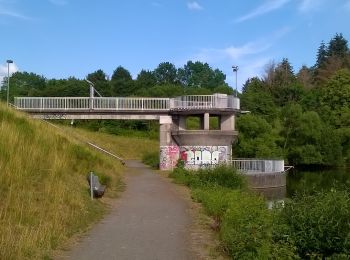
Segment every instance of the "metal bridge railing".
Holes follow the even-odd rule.
[[[172,99],[172,109],[209,109],[220,108],[224,109],[228,108],[233,109],[240,109],[239,99],[235,97],[222,94],[216,94],[212,95],[198,95],[182,96]]]
[[[164,110],[166,111],[170,109],[170,103],[169,98],[137,98],[129,97],[125,98],[117,97],[96,97],[92,98],[86,97],[15,97],[15,105],[19,110],[50,111],[87,111],[91,110],[126,111],[153,110]]]
[[[235,97],[222,94],[216,94],[212,95],[200,95],[184,96],[173,98],[160,98],[124,97],[15,97],[14,104],[17,108],[17,109],[31,111],[87,111],[91,110],[102,111],[132,111],[155,110],[159,111],[201,109],[239,109],[239,99]]]
[[[227,162],[232,165],[235,168],[245,173],[249,173],[253,174],[256,173],[265,173],[280,172],[284,172],[285,170],[284,164],[284,160],[278,160],[248,159],[235,159]]]
[[[231,165],[238,170],[246,174],[251,174],[260,173],[258,174],[284,172],[289,169],[290,166],[284,166],[284,160],[274,160],[252,159],[236,159],[232,160],[223,161],[211,160],[191,160],[184,163],[190,168],[196,168],[210,167],[214,167],[221,164]]]

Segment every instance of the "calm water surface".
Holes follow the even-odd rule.
[[[267,198],[268,201],[273,201],[284,200],[286,197],[289,198],[293,197],[294,194],[299,193],[306,193],[315,191],[328,190],[334,188],[341,189],[346,188],[350,190],[350,168],[340,168],[342,169],[314,170],[306,170],[294,169],[288,172],[287,177],[287,186],[285,187],[276,188],[260,190],[257,190],[257,192],[263,195]]]
[[[332,188],[343,188],[345,187],[350,188],[350,168],[339,168],[341,169],[318,170],[307,171],[303,170],[293,170],[288,173],[287,178],[286,196],[291,197],[297,192],[304,192],[325,190],[329,190]]]

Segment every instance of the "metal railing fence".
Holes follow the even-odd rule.
[[[194,109],[239,109],[239,98],[231,96],[215,94],[213,95],[201,95],[183,96],[174,98],[132,97],[15,97],[14,104],[17,109],[31,111],[77,111],[92,110],[123,111],[136,111],[151,110],[166,111],[183,109],[187,110]]]

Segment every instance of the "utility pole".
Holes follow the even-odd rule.
[[[9,93],[10,83],[9,85],[10,81],[10,77],[9,68],[10,63],[14,63],[13,62],[12,60],[8,60],[6,61],[8,66],[7,81],[7,106],[9,106]]]
[[[237,92],[238,94],[237,87],[237,74],[239,67],[237,66],[232,66],[233,72],[235,72],[235,93],[236,91],[235,95],[237,98]]]

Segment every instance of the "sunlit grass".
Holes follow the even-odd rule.
[[[91,142],[107,150],[124,159],[142,159],[143,155],[150,152],[155,152],[159,151],[159,143],[157,140],[141,138],[133,137],[118,136],[99,132],[94,132],[82,129],[70,127],[64,127],[65,131],[70,135],[74,136],[82,140]]]
[[[75,140],[49,125],[39,121],[29,120],[23,115],[12,111],[0,103],[0,193],[1,197],[0,208],[0,259],[40,259],[50,256],[52,250],[60,246],[74,234],[86,229],[93,222],[100,218],[105,211],[106,206],[101,200],[90,200],[86,178],[87,173],[92,170],[105,177],[110,181],[106,196],[115,196],[120,185],[121,164],[116,160],[85,147]],[[123,147],[129,142],[125,140],[118,145],[118,141],[111,143],[107,146]]]

